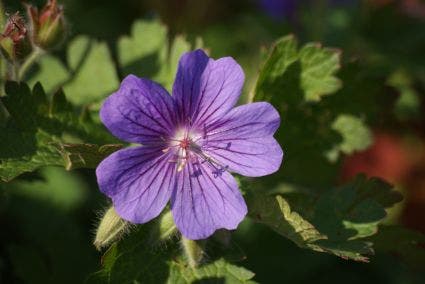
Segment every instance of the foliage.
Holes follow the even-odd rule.
[[[263,196],[254,193],[249,201],[251,210],[250,215],[256,221],[267,225],[280,234],[294,241],[298,246],[311,249],[316,251],[334,254],[343,258],[361,261],[368,261],[367,254],[373,254],[372,243],[364,239],[378,232],[378,225],[386,215],[385,209],[390,207],[401,200],[401,195],[397,192],[392,190],[391,186],[380,180],[376,179],[367,180],[364,176],[359,176],[356,180],[342,187],[326,191],[317,197],[294,191],[287,195]],[[296,206],[290,206],[293,202]]]
[[[93,40],[86,36],[78,36],[69,43],[67,50],[67,63],[65,67],[59,59],[49,55],[42,57],[39,63],[39,67],[30,78],[30,82],[34,83],[38,81],[45,84],[48,92],[53,91],[63,86],[65,93],[72,94],[68,99],[76,105],[81,105],[99,102],[116,89],[119,85],[117,73],[123,76],[131,74],[152,79],[171,89],[177,67],[178,60],[182,53],[190,49],[190,45],[181,35],[169,44],[167,28],[163,25],[156,21],[138,21],[133,24],[131,36],[123,36],[117,41],[118,63],[118,70],[116,70],[106,43]]]
[[[115,141],[100,126],[85,120],[74,113],[73,107],[69,104],[62,91],[56,92],[50,102],[40,84],[36,84],[32,91],[23,83],[8,82],[6,86],[6,96],[2,100],[8,115],[0,130],[0,162],[0,176],[2,180],[7,181],[25,172],[35,171],[38,167],[53,165],[66,166],[68,169],[89,166],[90,162],[86,163],[86,159],[99,161],[111,151],[104,147],[99,150],[95,146],[91,148],[87,145],[73,146],[64,143],[74,140],[83,139],[90,142]],[[77,159],[74,157],[79,157],[78,166],[71,164]],[[90,151],[85,150],[90,148]]]
[[[260,73],[255,92],[255,100],[260,101],[269,100],[274,94],[279,93],[273,84],[286,84],[278,81],[283,76],[295,79],[299,79],[298,86],[302,91],[303,97],[306,101],[319,101],[322,96],[332,93],[339,89],[341,85],[340,80],[334,76],[335,72],[339,69],[340,51],[323,48],[318,44],[307,44],[297,51],[297,42],[293,36],[287,36],[277,41],[269,55]],[[285,92],[290,94],[293,90],[285,88]]]
[[[103,269],[90,277],[86,283],[129,283],[133,282],[156,283],[197,283],[198,280],[218,282],[224,281],[227,283],[254,283],[251,279],[255,274],[241,267],[231,264],[222,258],[215,259],[211,260],[207,263],[202,263],[197,267],[193,268],[189,266],[184,257],[180,255],[178,247],[170,241],[157,239],[157,235],[162,235],[158,221],[143,228],[131,233],[128,237],[110,247],[103,257]]]
[[[286,154],[285,170],[280,174],[291,182],[301,183],[308,186],[327,185],[335,175],[337,167],[336,163],[340,153],[350,154],[356,151],[363,150],[371,144],[372,137],[370,131],[358,114],[340,112],[342,108],[332,102],[332,96],[338,96],[340,93],[333,94],[342,87],[339,79],[335,77],[335,73],[340,67],[340,51],[321,47],[317,44],[308,44],[297,50],[297,41],[290,35],[277,41],[273,47],[261,70],[255,89],[253,100],[258,101],[267,100],[274,104],[281,114],[282,124],[277,134],[279,140],[283,146]],[[311,175],[307,176],[303,172],[307,172]]]

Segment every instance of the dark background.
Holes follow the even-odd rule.
[[[343,61],[359,60],[364,68],[368,68],[371,77],[386,85],[387,80],[394,70],[402,69],[408,73],[418,99],[417,105],[401,117],[385,108],[399,96],[397,88],[386,87],[378,113],[369,120],[379,141],[365,154],[348,158],[342,168],[340,179],[345,179],[360,171],[383,177],[402,187],[407,197],[396,221],[425,233],[425,181],[424,126],[423,97],[425,82],[425,4],[417,1],[298,1],[280,6],[272,1],[184,0],[139,1],[135,0],[108,1],[98,0],[63,0],[69,29],[68,40],[81,33],[107,41],[113,51],[116,38],[128,33],[135,19],[159,17],[170,29],[170,36],[185,33],[192,42],[200,35],[213,57],[228,55],[235,57],[242,64],[248,75],[248,81],[255,76],[261,57],[260,49],[269,45],[280,36],[293,32],[302,42],[321,41],[324,45],[341,48],[344,53]],[[32,174],[25,175],[16,182],[4,186],[8,190],[0,190],[0,283],[74,283],[82,283],[88,274],[100,269],[100,255],[91,244],[99,213],[108,205],[107,200],[98,192],[94,172],[89,170],[79,170],[70,174],[56,168],[48,168]],[[233,240],[243,250],[246,257],[240,264],[255,272],[257,282],[265,283],[425,283],[423,264],[404,262],[396,255],[378,254],[367,264],[348,261],[336,257],[300,249],[296,245],[265,227],[247,222],[240,227]],[[7,11],[11,13],[22,8],[21,2],[9,0],[4,2]],[[30,1],[41,6],[44,1]],[[63,56],[63,49],[54,52]],[[397,157],[386,161],[386,156]]]

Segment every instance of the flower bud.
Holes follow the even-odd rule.
[[[23,59],[30,53],[32,48],[28,35],[28,31],[26,23],[24,18],[19,15],[19,11],[9,17],[7,21],[3,32],[0,36],[0,50],[2,54],[7,60],[12,62],[19,61]]]
[[[32,38],[34,45],[35,45],[43,49],[51,49],[55,47],[61,43],[65,37],[65,20],[63,14],[63,7],[60,5],[58,5],[56,0],[48,0],[46,4],[39,13],[38,8],[30,5],[27,6],[27,12],[31,22],[32,28]]]
[[[95,247],[99,250],[107,246],[122,236],[128,229],[129,223],[118,216],[118,215],[113,207],[110,207],[105,213],[99,224],[96,234],[94,242]]]

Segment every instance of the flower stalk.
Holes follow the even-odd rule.
[[[172,214],[170,210],[161,216],[161,217],[159,221],[159,239],[161,240],[165,240],[173,236],[177,229],[173,220]]]
[[[203,250],[202,246],[200,242],[188,239],[183,236],[181,238],[181,243],[184,254],[190,267],[193,268],[197,267],[200,263],[202,259],[203,255]]]
[[[26,77],[25,76],[29,70],[37,61],[44,53],[44,51],[40,48],[36,46],[33,49],[33,51],[31,53],[20,66],[19,69],[18,73],[17,78],[20,82],[22,80]]]

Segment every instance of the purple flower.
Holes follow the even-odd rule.
[[[301,4],[308,4],[314,8],[315,1],[307,0],[258,0],[261,8],[272,18],[279,21],[281,20],[288,19],[290,20],[294,18],[298,7]],[[335,7],[342,6],[344,7],[351,6],[358,4],[359,0],[331,0],[328,4]]]
[[[281,20],[287,18],[291,18],[293,15],[296,9],[296,0],[260,0],[260,5],[263,10],[271,17],[276,20]]]
[[[100,111],[101,120],[116,137],[126,141],[143,145],[117,151],[101,162],[96,171],[98,183],[102,192],[111,198],[116,211],[122,218],[134,223],[145,223],[159,215],[169,200],[174,220],[178,228],[184,236],[190,239],[204,239],[220,228],[235,229],[247,213],[247,208],[236,182],[230,172],[252,177],[268,175],[278,170],[282,161],[283,151],[273,136],[280,123],[279,113],[269,104],[263,102],[234,107],[239,98],[244,81],[244,75],[240,66],[230,56],[216,60],[210,59],[201,49],[184,54],[181,58],[173,89],[173,97],[157,83],[130,75],[124,79],[118,91],[107,98]]]

